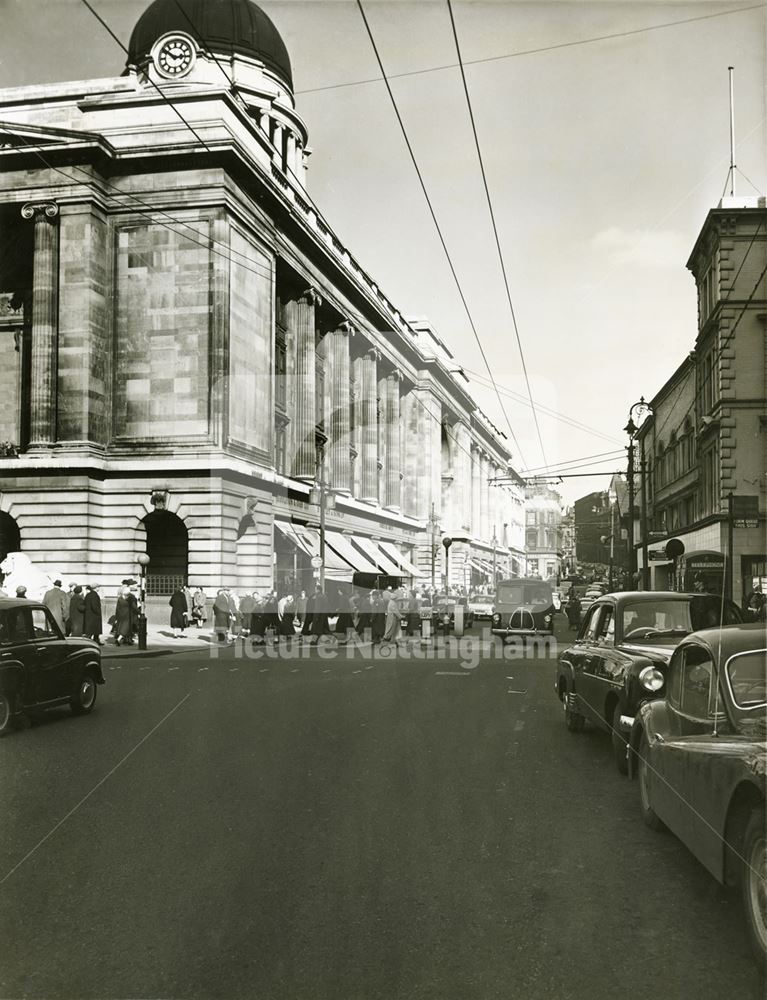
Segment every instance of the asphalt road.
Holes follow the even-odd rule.
[[[97,707],[90,717],[76,718],[63,710],[1,741],[0,997],[75,1000],[133,998],[253,998],[257,1000],[430,1000],[674,998],[763,1000],[764,990],[750,956],[737,898],[722,890],[673,836],[654,833],[640,823],[636,788],[614,770],[607,738],[595,732],[568,734],[553,690],[554,660],[486,658],[475,670],[447,660],[375,658],[359,652],[331,658],[243,659],[231,647],[213,660],[208,652],[108,661]]]

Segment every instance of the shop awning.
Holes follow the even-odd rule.
[[[402,567],[406,575],[413,577],[422,577],[423,575],[412,562],[405,557],[394,543],[383,541],[375,543],[389,556]]]
[[[364,552],[380,569],[381,574],[398,578],[408,574],[404,573],[402,568],[396,563],[371,539],[361,536],[354,536],[354,543],[361,548]]]
[[[293,524],[275,519],[274,524],[275,528],[280,531],[283,536],[299,549],[302,553],[311,557],[313,553],[310,546],[308,546]]]
[[[351,538],[335,531],[326,531],[326,548],[331,545],[335,552],[358,572],[377,575],[380,571],[376,565],[361,551],[353,544]]]

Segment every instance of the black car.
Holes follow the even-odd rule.
[[[24,715],[67,704],[77,714],[88,714],[96,703],[97,686],[104,683],[100,648],[94,641],[84,638],[65,638],[48,609],[31,601],[2,599],[0,603],[0,735],[4,734]]]
[[[716,595],[663,592],[627,592],[605,595],[595,601],[584,617],[577,640],[560,654],[555,689],[564,706],[566,727],[573,732],[581,732],[586,720],[611,733],[616,764],[623,774],[627,771],[627,738],[642,703],[663,695],[666,669],[674,649],[684,637],[703,628],[741,623],[741,611],[735,604]]]

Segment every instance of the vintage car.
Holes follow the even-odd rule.
[[[443,594],[438,594],[433,597],[432,603],[421,607],[419,612],[421,619],[427,619],[431,621],[432,635],[438,631],[450,632],[454,630],[455,624],[455,610],[457,604],[463,608],[463,625],[464,631],[472,627],[474,622],[474,615],[470,607],[468,598],[463,596]]]
[[[498,582],[494,610],[491,621],[491,634],[499,636],[506,642],[518,638],[552,634],[555,611],[551,581],[532,577],[530,578],[512,578]]]
[[[732,628],[705,630],[686,637],[675,650],[668,669],[665,698],[643,705],[630,733],[630,772],[637,775],[641,808],[645,822],[654,829],[668,827],[721,883],[740,886],[750,937],[763,968],[767,970],[767,648],[765,624],[747,624]]]
[[[627,738],[637,712],[644,702],[663,695],[666,668],[674,649],[686,635],[708,626],[737,624],[743,620],[740,610],[735,604],[716,595],[642,591],[607,594],[597,599],[584,616],[576,642],[562,652],[559,658],[555,690],[563,703],[567,729],[579,733],[587,720],[611,734],[616,765],[622,774],[627,772]]]
[[[490,594],[477,594],[469,598],[468,602],[468,606],[473,615],[474,619],[491,619],[494,606],[494,595]]]
[[[69,705],[75,714],[88,714],[96,703],[97,686],[104,683],[101,661],[101,650],[97,643],[87,638],[65,638],[50,612],[45,606],[27,600],[0,599],[0,736],[4,734],[24,716],[62,705]]]

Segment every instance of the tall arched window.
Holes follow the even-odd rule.
[[[146,531],[146,551],[150,559],[147,571],[147,593],[151,595],[170,595],[179,587],[188,584],[188,531],[183,521],[176,515],[167,511],[155,510],[144,517],[143,521]]]
[[[14,518],[5,512],[0,512],[0,563],[4,560],[10,552],[20,551],[21,547],[20,532],[18,525]]]

